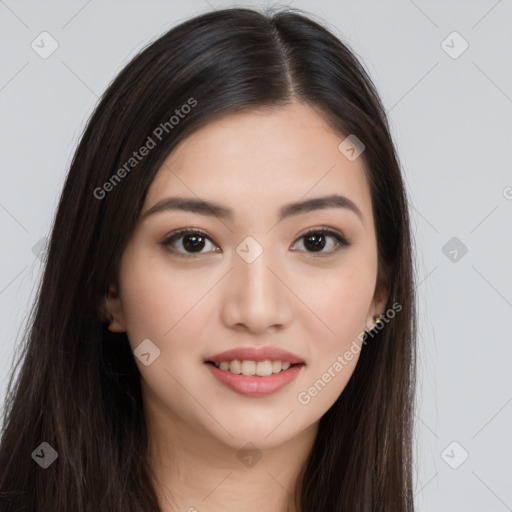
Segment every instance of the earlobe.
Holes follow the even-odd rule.
[[[375,291],[372,303],[369,310],[367,320],[367,331],[369,331],[376,327],[377,324],[382,321],[383,316],[385,316],[385,309],[388,298],[387,293],[381,289]]]
[[[108,326],[107,328],[110,332],[121,333],[125,332],[125,330],[118,326],[114,319]]]
[[[112,332],[120,333],[125,332],[124,317],[121,300],[114,286],[111,283],[102,301],[102,308],[104,312],[104,321],[108,323],[107,329]]]

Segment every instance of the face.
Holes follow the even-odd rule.
[[[141,374],[145,412],[153,422],[184,432],[192,432],[238,449],[249,441],[261,449],[287,442],[316,425],[344,389],[357,363],[359,352],[353,348],[363,330],[374,326],[373,315],[382,313],[386,299],[375,293],[377,274],[377,251],[370,193],[361,158],[349,160],[337,149],[345,136],[332,130],[314,108],[295,102],[286,108],[240,112],[215,120],[180,143],[156,175],[150,187],[139,221],[120,261],[119,290],[111,287],[107,309],[114,318],[111,330],[126,332]],[[181,207],[164,201],[172,197],[211,202],[221,209]],[[345,198],[328,204],[306,202],[333,195]],[[276,359],[295,364],[286,370]],[[234,349],[247,349],[243,353],[221,354]],[[304,202],[301,208],[286,208]]]

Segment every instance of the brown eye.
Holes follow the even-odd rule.
[[[175,232],[161,243],[166,247],[170,246],[173,251],[181,255],[186,256],[208,252],[202,250],[210,243],[212,246],[214,252],[219,252],[217,246],[212,243],[210,238],[202,231],[195,229],[183,229]]]
[[[329,229],[319,229],[315,230],[312,230],[301,236],[300,240],[304,239],[303,244],[307,252],[326,254],[332,254],[342,247],[350,245],[346,239],[336,232]],[[328,250],[324,251],[327,246]],[[328,242],[330,238],[332,242]]]

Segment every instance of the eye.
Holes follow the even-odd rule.
[[[165,247],[170,247],[173,252],[180,256],[191,257],[195,254],[201,254],[205,252],[222,252],[220,248],[214,244],[209,236],[203,231],[199,229],[184,228],[174,232],[161,243]],[[301,236],[299,240],[305,239],[304,245],[306,252],[328,255],[333,253],[343,247],[351,245],[343,236],[336,231],[325,227],[315,229],[311,230]],[[330,250],[324,251],[325,247],[330,245],[325,242],[331,238]],[[210,250],[202,251],[208,247],[208,243],[212,244]]]
[[[175,232],[169,237],[162,242],[162,245],[166,247],[171,246],[173,251],[174,252],[181,256],[188,257],[193,256],[193,254],[197,253],[201,254],[202,248],[203,250],[209,240],[211,244],[211,239],[202,230],[196,229],[184,228]],[[220,251],[220,249],[212,243],[214,253]],[[184,253],[176,248],[177,245],[186,250]],[[183,240],[180,243],[176,244],[176,242],[181,239]]]
[[[304,240],[303,244],[307,252],[318,253],[322,255],[328,255],[336,252],[343,247],[351,245],[343,236],[336,231],[325,227],[311,230],[301,236],[299,240],[305,239]],[[330,238],[331,242],[330,246],[333,250],[323,251],[326,246],[330,245],[325,243],[328,238]]]

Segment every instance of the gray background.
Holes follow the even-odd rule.
[[[511,332],[512,295],[511,259],[512,180],[511,161],[512,99],[512,0],[432,2],[406,0],[389,2],[296,0],[289,3],[329,21],[330,28],[358,54],[375,82],[386,107],[404,171],[411,203],[416,247],[420,322],[419,385],[417,421],[416,500],[419,511],[512,511],[512,438]],[[137,50],[183,19],[212,9],[238,5],[269,5],[262,2],[190,1],[186,3],[170,1],[118,1],[48,2],[0,0],[0,53],[1,159],[0,222],[2,241],[0,248],[0,389],[3,405],[10,368],[41,272],[37,243],[47,235],[63,182],[78,137],[100,94]],[[45,60],[31,48],[32,41],[41,46],[39,34],[46,30],[58,44],[57,50]],[[470,47],[460,54],[466,40]]]

